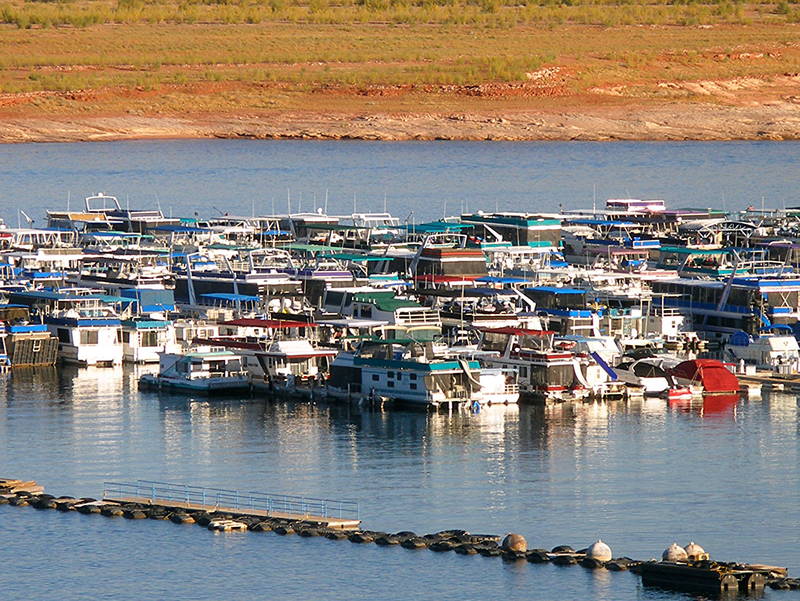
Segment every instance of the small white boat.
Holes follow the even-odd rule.
[[[158,375],[144,374],[139,380],[140,387],[167,388],[206,393],[221,393],[248,390],[250,386],[250,379],[246,371],[242,369],[239,355],[226,351],[217,351],[213,352],[197,352],[182,354],[164,353],[160,355]]]
[[[225,532],[234,531],[246,531],[248,527],[246,523],[228,519],[224,519],[220,520],[213,520],[208,525],[208,529],[214,531],[221,531]]]

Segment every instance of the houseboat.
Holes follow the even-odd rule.
[[[519,386],[522,401],[547,404],[583,400],[593,397],[603,397],[610,392],[607,382],[616,380],[616,376],[597,354],[577,354],[572,351],[577,344],[569,339],[555,344],[555,331],[541,330],[513,327],[483,329],[483,337],[480,349],[498,352],[496,357],[488,356],[484,363],[491,366],[517,370],[519,377]]]
[[[16,292],[11,295],[12,302],[37,308],[48,330],[59,339],[59,357],[64,361],[91,366],[116,366],[122,363],[123,352],[121,338],[121,319],[111,306],[103,301],[102,295],[83,289],[67,289],[58,291],[46,291]]]
[[[363,341],[354,352],[339,352],[332,364],[326,392],[328,396],[335,398],[376,401],[387,400],[402,404],[435,409],[441,406],[456,406],[482,400],[481,367],[478,361],[458,358],[438,358],[434,355],[431,343],[421,343],[411,340],[390,339]]]
[[[163,353],[160,357],[158,374],[144,374],[139,380],[140,386],[161,389],[173,389],[201,393],[222,393],[247,391],[250,387],[250,378],[246,371],[242,369],[239,356],[229,351],[210,351],[206,352],[193,352],[185,354]]]
[[[121,320],[121,334],[123,350],[123,361],[138,364],[159,363],[159,358],[162,353],[177,353],[180,349],[176,339],[175,328],[170,320],[144,317]]]

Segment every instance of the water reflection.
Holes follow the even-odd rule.
[[[676,537],[695,538],[709,548],[730,540],[729,524],[739,523],[736,539],[753,548],[759,560],[787,563],[785,546],[770,547],[758,533],[770,530],[770,515],[780,515],[784,521],[800,520],[800,489],[797,399],[788,395],[768,395],[762,400],[715,399],[716,404],[706,402],[672,405],[661,399],[544,407],[491,405],[477,414],[457,411],[437,414],[401,410],[379,411],[346,404],[269,401],[257,398],[210,398],[137,390],[138,369],[118,370],[64,368],[40,371],[19,371],[0,383],[5,392],[0,403],[0,452],[8,471],[43,481],[56,492],[98,493],[104,480],[140,478],[358,500],[371,528],[429,530],[451,527],[480,531],[515,530],[534,533],[533,545],[549,547],[562,543],[584,546],[599,537],[628,554],[655,555]],[[738,482],[757,483],[757,496],[765,516],[756,520],[742,501]]]
[[[686,413],[701,417],[717,419],[725,419],[736,420],[737,405],[744,400],[737,394],[717,394],[715,395],[705,395],[701,397],[684,400],[670,400],[668,403],[669,410],[678,413]]]

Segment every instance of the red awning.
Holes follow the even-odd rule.
[[[481,277],[485,277],[485,275],[445,275],[424,274],[420,275],[415,275],[413,280],[417,281],[435,283],[442,283],[466,281],[473,281]],[[424,293],[424,291],[420,291],[420,295]]]
[[[245,327],[256,327],[277,329],[298,327],[316,327],[317,324],[310,322],[306,322],[287,320],[278,320],[274,319],[266,320],[245,318],[221,322],[221,325],[229,325]]]

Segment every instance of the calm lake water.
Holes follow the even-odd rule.
[[[359,211],[381,211],[385,205],[400,218],[433,219],[465,209],[555,211],[560,204],[565,208],[591,207],[595,195],[600,206],[609,197],[665,198],[672,207],[722,207],[740,209],[763,202],[774,207],[800,205],[800,142],[682,143],[559,143],[294,141],[183,140],[73,144],[0,145],[0,217],[16,226],[19,207],[40,224],[46,210],[80,206],[84,197],[100,191],[117,196],[131,207],[156,208],[177,215],[214,215],[223,212],[248,215],[288,210],[288,195],[293,211],[324,207],[327,190],[329,212],[338,214]]]
[[[36,479],[53,494],[100,495],[104,480],[156,479],[202,485],[357,500],[367,529],[427,532],[451,528],[492,533],[520,532],[536,547],[585,546],[600,536],[619,555],[653,558],[672,542],[698,541],[715,557],[782,564],[800,576],[800,481],[797,397],[772,395],[761,400],[669,406],[663,401],[540,408],[495,407],[476,415],[369,411],[341,405],[268,402],[260,398],[211,401],[136,390],[137,371],[65,368],[18,372],[0,380],[0,475]],[[302,191],[304,210],[329,193],[329,212],[351,212],[354,192],[359,210],[381,210],[386,193],[389,210],[428,219],[461,210],[493,207],[539,210],[591,205],[594,185],[599,200],[611,196],[664,197],[675,206],[748,206],[765,196],[767,205],[798,204],[800,145],[791,143],[643,144],[532,144],[182,141],[0,147],[0,214],[14,225],[18,206],[40,221],[45,208],[65,207],[68,189],[75,200],[98,190],[130,198],[130,206],[162,206],[165,212],[210,214],[212,205],[233,213],[261,212],[286,208],[286,187],[292,187],[293,209]],[[493,559],[264,534],[213,534],[199,528],[149,520],[131,521],[0,506],[0,589],[6,599],[226,600],[231,599],[509,599],[546,600],[689,599],[684,595],[645,589],[633,574],[501,562]],[[767,599],[794,599],[798,593],[766,592]]]

